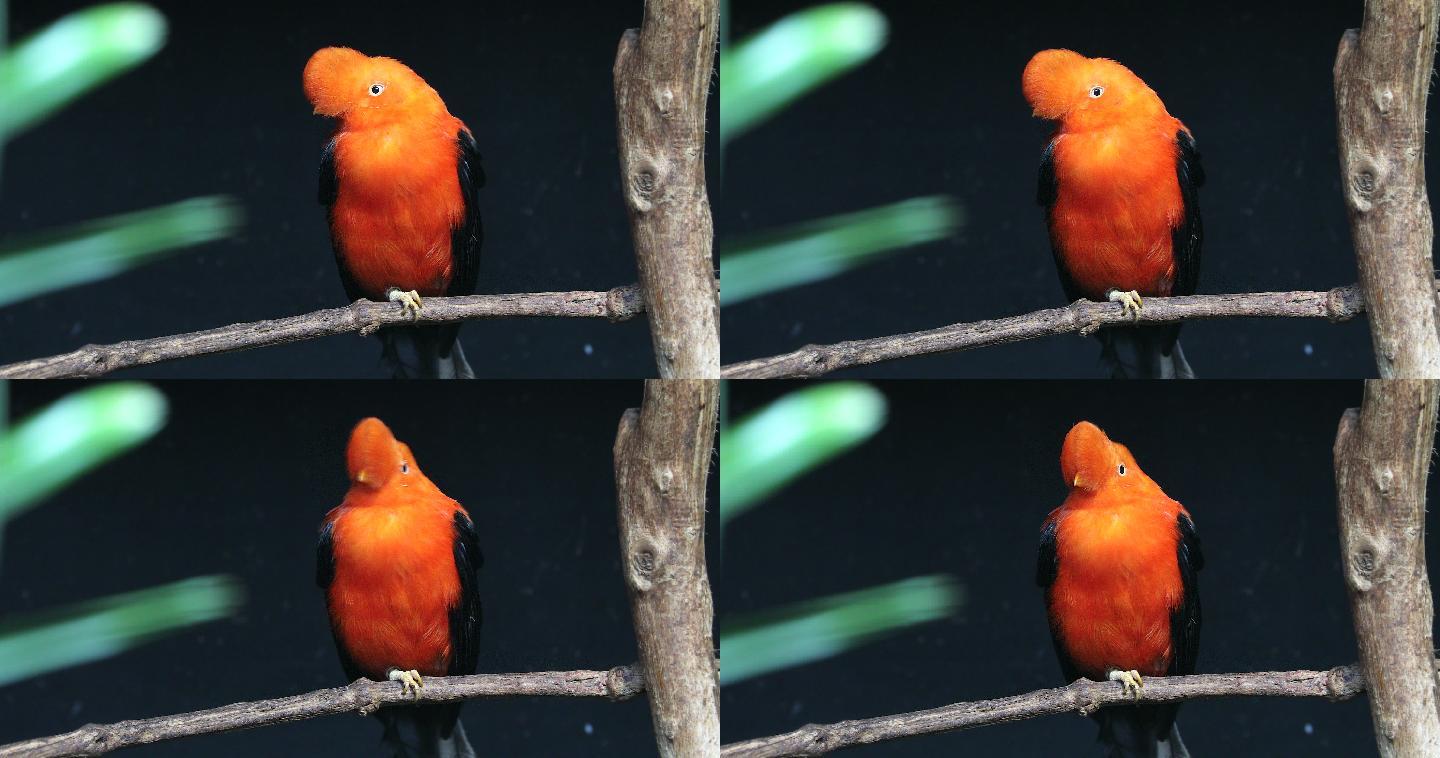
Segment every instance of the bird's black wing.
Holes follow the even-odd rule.
[[[1195,671],[1202,617],[1198,583],[1198,572],[1203,568],[1204,562],[1200,539],[1189,516],[1181,512],[1177,519],[1177,526],[1180,536],[1177,553],[1183,595],[1181,604],[1172,611],[1171,620],[1172,654],[1168,675],[1190,674]]]
[[[316,550],[316,584],[326,594],[327,607],[329,600],[329,588],[334,579],[335,571],[333,544],[333,522],[327,521],[320,532]],[[335,632],[332,619],[332,634],[339,659],[348,681],[352,681],[366,676],[356,666]]]
[[[453,552],[460,585],[459,601],[449,612],[451,656],[446,675],[468,675],[476,672],[482,619],[476,574],[483,562],[478,543],[478,536],[472,521],[464,511],[456,509],[453,519],[455,533]],[[454,733],[463,701],[415,709],[416,717],[436,728],[443,739],[449,740]]]
[[[1058,521],[1051,520],[1046,523],[1042,530],[1040,543],[1037,557],[1036,582],[1039,587],[1047,589],[1052,585],[1056,578],[1058,571],[1058,560],[1057,543]]]
[[[453,520],[455,532],[454,558],[460,584],[460,595],[458,603],[450,610],[450,630],[452,653],[448,674],[453,675],[474,674],[477,668],[482,617],[481,603],[479,597],[477,572],[483,563],[478,541],[478,536],[472,521],[463,510],[456,510]]]
[[[333,219],[333,208],[339,194],[339,180],[336,172],[335,155],[338,138],[332,138],[326,145],[322,153],[318,176],[318,202],[327,209],[327,221],[331,229],[332,249],[335,256],[337,268],[349,302],[366,298],[346,266],[341,252],[339,238],[334,234]]]
[[[1058,574],[1059,562],[1057,545],[1058,520],[1049,520],[1043,528],[1037,557],[1036,584],[1045,590],[1047,613],[1053,643],[1066,683],[1075,681],[1081,676],[1062,642],[1057,621],[1049,612],[1049,591]]]
[[[480,254],[483,238],[483,231],[479,207],[479,189],[485,185],[485,177],[477,145],[472,134],[463,127],[457,134],[458,154],[458,179],[465,207],[464,220],[452,231],[451,252],[453,260],[452,278],[446,294],[451,296],[474,294],[477,285]]]
[[[1039,171],[1037,193],[1037,203],[1045,208],[1048,227],[1058,195],[1058,181],[1056,176],[1053,155],[1058,138],[1048,143],[1043,153]],[[1053,256],[1062,287],[1068,302],[1073,302],[1085,297],[1065,267],[1059,245],[1052,232],[1051,237]]]
[[[1171,295],[1193,295],[1197,289],[1203,239],[1203,225],[1197,192],[1206,180],[1201,160],[1193,139],[1187,131],[1181,129],[1176,135],[1178,148],[1177,167],[1177,176],[1183,203],[1183,216],[1179,225],[1172,231],[1172,249],[1175,260],[1175,277],[1172,287]]]

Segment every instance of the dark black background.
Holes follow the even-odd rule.
[[[966,207],[968,222],[958,238],[906,251],[860,271],[724,309],[725,362],[784,352],[805,344],[879,336],[1063,305],[1041,210],[1034,202],[1038,158],[1052,127],[1032,116],[1019,88],[1022,69],[1034,52],[1056,46],[1116,59],[1133,69],[1195,133],[1210,178],[1201,195],[1206,234],[1200,293],[1327,289],[1357,280],[1336,158],[1332,63],[1341,33],[1360,24],[1362,3],[1114,2],[960,2],[875,0],[890,22],[890,42],[878,56],[727,147],[723,190],[715,204],[720,238],[932,193],[955,194]],[[1182,341],[1200,377],[1355,377],[1375,374],[1364,320],[1336,326],[1322,321],[1232,320],[1187,324]],[[1066,335],[980,351],[883,364],[850,373],[869,376],[1102,377],[1094,341]],[[731,0],[732,37],[737,40],[792,11],[815,4],[807,0]]]
[[[86,343],[156,336],[301,313],[347,303],[333,261],[323,210],[316,203],[316,168],[332,122],[312,115],[301,88],[301,71],[313,51],[331,44],[399,58],[426,79],[476,134],[489,180],[480,200],[486,233],[478,291],[485,293],[607,289],[637,280],[626,215],[619,192],[611,66],[622,31],[640,24],[642,3],[617,0],[584,3],[330,2],[225,4],[157,0],[171,27],[167,46],[144,66],[93,92],[7,146],[0,206],[0,238],[215,192],[236,196],[249,217],[241,235],[101,283],[35,299],[0,310],[0,362],[67,351]],[[461,333],[471,363],[482,377],[641,377],[655,374],[647,325],[642,318],[615,325],[600,319],[472,321]],[[142,376],[335,377],[382,376],[376,342],[350,335],[224,356],[190,360],[133,371]],[[91,0],[11,1],[11,38],[23,36]]]
[[[486,562],[479,579],[485,617],[479,670],[493,672],[606,668],[635,660],[636,650],[618,558],[611,447],[620,416],[642,400],[639,382],[539,383],[492,382],[466,393],[447,383],[416,394],[389,383],[182,383],[161,385],[171,404],[171,419],[157,438],[68,488],[7,526],[0,578],[0,607],[11,613],[41,609],[207,573],[231,573],[242,581],[249,597],[238,617],[186,630],[121,655],[0,689],[0,742],[70,730],[85,723],[161,715],[344,685],[314,573],[315,532],[326,511],[341,501],[347,487],[343,455],[350,428],[365,415],[379,415],[412,447],[423,469],[446,493],[463,503],[476,521]],[[467,704],[462,714],[472,741],[483,756],[643,755],[655,750],[645,698],[625,702],[558,698],[488,699]],[[140,752],[157,755],[378,755],[379,723],[340,715],[244,732],[166,743]],[[12,383],[15,416],[76,388],[75,384]]]
[[[727,525],[723,550],[726,572],[716,600],[723,617],[925,574],[952,572],[965,587],[966,602],[953,619],[917,626],[844,655],[725,687],[721,695],[725,742],[791,730],[807,723],[876,716],[1062,686],[1034,570],[1040,523],[1067,495],[1058,464],[1063,435],[1078,420],[1089,419],[1130,447],[1144,471],[1193,513],[1208,560],[1200,579],[1204,614],[1198,669],[1201,673],[1325,668],[1353,662],[1357,656],[1338,557],[1331,447],[1342,410],[1360,402],[1359,382],[1142,384],[1010,382],[970,383],[890,382],[878,385],[890,403],[890,419],[878,436]],[[1366,701],[1231,699],[1188,702],[1178,716],[1183,736],[1194,755],[1367,755],[1375,751]],[[1071,715],[894,742],[854,751],[857,756],[1016,755],[1098,755],[1092,721]],[[730,384],[730,412],[735,419],[798,385],[740,382]],[[1430,498],[1440,496],[1432,477]]]

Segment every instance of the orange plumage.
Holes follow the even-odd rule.
[[[1177,132],[1190,133],[1180,120],[1170,115],[1156,93],[1126,67],[1106,58],[1085,58],[1069,50],[1046,50],[1034,56],[1023,72],[1023,90],[1038,117],[1058,121],[1053,153],[1057,193],[1050,216],[1051,234],[1067,272],[1088,298],[1103,299],[1108,289],[1135,290],[1142,295],[1170,295],[1176,276],[1176,265],[1172,250],[1172,236],[1186,212],[1177,176]]]
[[[1149,676],[1194,673],[1201,617],[1196,574],[1204,562],[1189,512],[1141,470],[1128,448],[1112,441],[1095,424],[1081,421],[1068,432],[1061,451],[1061,469],[1070,492],[1063,504],[1048,515],[1043,526],[1036,581],[1045,589],[1046,606],[1056,649],[1067,680],[1082,677],[1104,681],[1114,672],[1134,672]],[[1170,739],[1176,706],[1154,706],[1100,716],[1103,739],[1144,755],[1143,745]]]
[[[408,447],[396,440],[383,422],[372,417],[359,423],[353,432],[346,456],[352,484],[342,504],[328,513],[322,525],[332,527],[334,577],[326,594],[336,638],[361,672],[383,679],[387,669],[417,670],[427,675],[444,675],[453,656],[449,612],[460,603],[461,582],[453,556],[456,514],[469,514],[422,473]]]
[[[324,591],[334,639],[347,677],[402,681],[407,689],[423,685],[423,676],[470,674],[476,670],[481,616],[475,573],[481,561],[476,534],[468,512],[422,473],[409,447],[395,439],[389,428],[377,418],[367,418],[354,427],[347,450],[347,464],[351,485],[342,503],[324,516],[317,551],[317,582]],[[433,741],[466,742],[462,728],[457,730],[459,703],[419,708],[382,710],[377,714],[386,724],[387,739],[397,739],[396,722],[409,719]]]
[[[333,137],[338,193],[331,211],[331,225],[339,256],[362,291],[373,299],[382,299],[388,287],[417,291],[422,295],[444,295],[454,272],[451,251],[452,231],[463,223],[466,208],[457,173],[457,133],[468,130],[462,121],[450,114],[439,94],[411,69],[393,58],[369,57],[348,48],[324,48],[313,55],[303,73],[305,91],[317,114],[341,119]]]
[[[1136,670],[1149,675],[1163,675],[1172,658],[1170,614],[1184,599],[1176,553],[1180,535],[1176,528],[1177,517],[1188,513],[1140,469],[1126,446],[1111,442],[1097,426],[1082,421],[1067,435],[1062,452],[1062,470],[1072,489],[1064,504],[1048,517],[1057,524],[1056,544],[1059,570],[1050,590],[1050,612],[1069,655],[1083,674],[1099,679],[1112,669]]]
[[[1145,296],[1192,295],[1196,290],[1203,233],[1198,194],[1205,177],[1190,129],[1168,112],[1157,94],[1129,69],[1114,60],[1084,57],[1070,50],[1046,50],[1036,54],[1024,69],[1021,87],[1036,116],[1058,123],[1042,157],[1037,200],[1044,206],[1056,264],[1067,299],[1114,300],[1138,315]],[[1194,377],[1177,343],[1179,325],[1097,332],[1115,377],[1155,378]]]
[[[318,200],[326,207],[337,264],[348,298],[401,301],[407,310],[419,312],[424,296],[472,294],[476,289],[482,233],[477,194],[485,180],[475,139],[464,123],[450,113],[438,93],[411,69],[393,58],[366,56],[352,49],[334,47],[318,50],[305,66],[303,86],[316,114],[340,120],[321,157]],[[459,324],[380,332],[386,347],[384,356],[398,375],[431,378],[472,377],[473,373],[456,342]],[[413,343],[414,360],[402,349],[396,340]]]

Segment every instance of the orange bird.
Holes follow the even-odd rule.
[[[482,615],[475,575],[482,562],[476,530],[465,508],[442,492],[421,472],[408,446],[396,440],[388,427],[377,418],[366,418],[353,429],[347,451],[347,466],[351,485],[342,503],[323,518],[317,549],[317,584],[324,590],[334,639],[347,678],[397,681],[418,697],[425,676],[473,674],[477,664]],[[432,706],[384,708],[376,714],[385,726],[383,738],[399,755],[474,756],[459,719],[459,702]]]
[[[1070,492],[1063,504],[1048,515],[1043,524],[1037,567],[1037,583],[1043,587],[1053,641],[1067,683],[1082,677],[1099,681],[1119,681],[1139,698],[1144,676],[1191,674],[1195,668],[1201,619],[1197,572],[1204,566],[1201,546],[1189,513],[1141,470],[1127,447],[1111,441],[1100,428],[1083,420],[1067,433],[1061,453],[1062,474]],[[1101,709],[1094,714],[1107,755],[1128,758],[1187,755],[1174,722],[1178,704],[1120,706]]]
[[[1037,201],[1045,207],[1055,260],[1067,299],[1113,300],[1138,319],[1144,296],[1192,295],[1196,290],[1203,233],[1197,192],[1205,177],[1191,132],[1180,120],[1170,115],[1156,93],[1126,67],[1110,59],[1086,58],[1070,50],[1055,49],[1038,52],[1023,70],[1023,91],[1036,116],[1059,123],[1041,158]],[[1102,356],[1115,377],[1194,378],[1178,342],[1179,324],[1101,331],[1096,334],[1102,343]]]
[[[309,60],[303,74],[304,88],[315,114],[340,119],[322,154],[319,175],[319,202],[327,208],[333,248],[348,298],[397,301],[412,315],[419,315],[423,296],[472,294],[476,288],[482,233],[477,194],[485,180],[475,139],[462,121],[450,114],[437,92],[407,66],[392,58],[366,56],[350,48],[330,47],[319,50]],[[382,331],[383,356],[398,376],[474,378],[457,340],[459,323]]]

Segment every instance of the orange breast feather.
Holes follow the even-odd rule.
[[[1134,290],[1143,295],[1168,296],[1176,276],[1171,235],[1183,218],[1184,207],[1177,175],[1178,150],[1174,133],[1183,127],[1178,120],[1167,116],[1163,128],[1150,124],[1137,128],[1061,133],[1053,155],[1059,193],[1050,215],[1051,235],[1067,272],[1087,297],[1102,299],[1107,289]]]
[[[389,287],[418,291],[421,295],[443,295],[452,277],[451,234],[464,221],[465,205],[459,182],[457,136],[464,124],[448,115],[436,120],[428,119],[363,129],[343,129],[337,133],[336,164],[338,195],[332,210],[332,232],[348,272],[369,297],[381,299]]]
[[[326,520],[334,523],[333,540],[335,575],[328,592],[329,608],[338,642],[361,671],[374,678],[383,678],[388,668],[415,669],[425,675],[444,675],[451,659],[449,609],[459,603],[460,583],[454,559],[454,512],[461,507],[448,497],[434,495],[358,505],[344,504],[331,511]]]
[[[1049,593],[1049,611],[1065,650],[1083,676],[1102,680],[1109,669],[1137,670],[1144,675],[1164,675],[1171,659],[1170,613],[1184,600],[1177,556],[1178,540],[1176,518],[1184,509],[1175,500],[1148,498],[1111,499],[1102,506],[1091,504],[1074,507],[1073,501],[1092,497],[1077,494],[1052,516],[1059,519],[1056,538],[1058,573]]]

